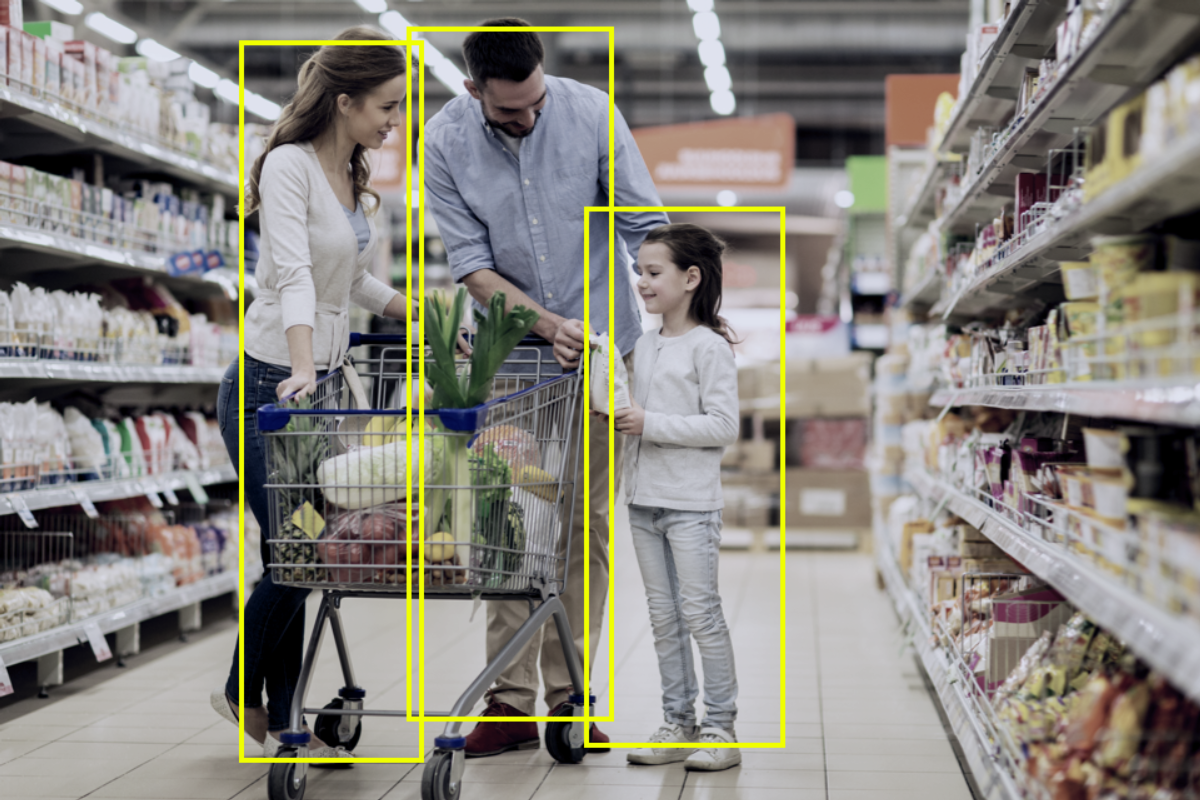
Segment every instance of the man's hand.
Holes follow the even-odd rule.
[[[558,327],[553,342],[553,351],[556,359],[564,369],[576,369],[579,365],[580,357],[584,348],[588,346],[588,337],[587,328],[581,320],[564,320]]]
[[[631,407],[617,410],[614,415],[616,428],[618,432],[628,435],[642,435],[644,429],[645,411],[636,401],[631,398]]]

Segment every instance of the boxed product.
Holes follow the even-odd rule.
[[[1015,232],[1019,234],[1024,230],[1024,216],[1035,204],[1045,202],[1047,193],[1047,175],[1043,173],[1022,173],[1017,175],[1016,186],[1016,193]]]
[[[0,25],[8,26],[12,28],[21,29],[23,25],[23,17],[22,0],[0,0]]]
[[[20,60],[20,73],[21,91],[36,94],[35,79],[35,48],[34,43],[38,40],[21,30],[15,28],[10,31],[10,48],[13,48],[13,36],[19,42]]]
[[[44,40],[37,38],[26,32],[22,32],[24,39],[30,43],[27,51],[30,56],[30,68],[32,91],[35,96],[41,96],[45,88],[45,83],[48,70],[46,48]]]
[[[868,474],[864,471],[789,469],[786,476],[787,484],[786,523],[790,526],[814,528],[867,528],[871,523],[870,485]]]
[[[831,418],[827,419],[810,419],[801,421],[799,443],[801,467],[820,469],[863,469],[867,443],[867,418],[855,418],[843,419]]]
[[[36,21],[32,22],[25,22],[22,27],[27,32],[42,39],[52,39],[62,42],[66,42],[75,38],[75,31],[72,25],[56,21]]]

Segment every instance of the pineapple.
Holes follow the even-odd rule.
[[[313,529],[307,522],[314,517],[319,518],[311,502],[316,500],[315,473],[317,465],[329,455],[329,442],[319,416],[293,415],[282,435],[271,437],[268,482],[286,486],[277,490],[278,518],[282,523],[275,536],[279,540],[296,540],[297,544],[277,543],[271,547],[274,563],[303,565],[317,563],[317,553],[310,534],[304,528]],[[299,582],[317,580],[317,569],[282,569],[282,580]],[[312,409],[311,399],[305,398],[295,402],[294,407],[298,409]],[[306,508],[312,511],[312,517],[303,512]]]

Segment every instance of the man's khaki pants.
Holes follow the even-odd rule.
[[[597,652],[607,596],[609,568],[608,419],[594,416],[589,425],[590,487],[584,485],[583,454],[579,454],[574,482],[574,511],[570,526],[570,543],[566,586],[562,596],[579,658],[583,662],[585,602],[589,610],[590,659],[593,663]],[[551,709],[568,699],[572,686],[557,628],[551,619],[526,645],[500,675],[490,693],[492,699],[506,703],[528,715],[534,715],[538,686],[537,666],[540,662],[547,706]],[[529,605],[523,601],[488,602],[487,656],[489,663],[513,636],[529,615]],[[619,492],[623,451],[624,435],[615,433],[615,492]],[[584,531],[590,538],[590,591],[584,590]],[[581,426],[589,411],[590,395],[586,383],[578,400],[582,407],[576,416]],[[633,358],[631,353],[623,358],[632,387]],[[590,490],[590,516],[584,520],[584,492]],[[561,538],[560,555],[566,548],[567,536]],[[570,440],[582,446],[582,436],[572,436]],[[582,687],[586,695],[590,687]]]

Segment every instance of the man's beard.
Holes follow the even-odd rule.
[[[540,118],[541,112],[536,112],[534,124],[527,130],[520,132],[513,131],[508,127],[509,123],[499,123],[485,116],[486,120],[491,127],[501,130],[510,137],[519,139],[527,137],[532,134],[536,127],[537,122]]]

